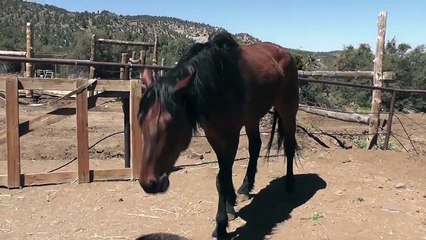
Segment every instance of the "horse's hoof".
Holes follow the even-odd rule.
[[[228,240],[230,238],[227,236],[225,237],[212,237],[212,240],[224,240],[224,239]]]
[[[240,194],[238,197],[238,202],[244,202],[249,200],[250,198],[250,196],[246,194]]]
[[[220,240],[229,239],[229,235],[227,233],[225,234],[221,235],[223,236],[212,236],[212,240]]]
[[[236,219],[237,217],[237,215],[233,213],[227,213],[228,221],[231,221]]]

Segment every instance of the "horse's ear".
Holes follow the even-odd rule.
[[[152,86],[153,80],[153,73],[151,69],[145,68],[143,72],[142,79],[142,81],[148,88],[151,84]]]
[[[175,86],[175,89],[178,90],[185,88],[194,80],[196,72],[194,71],[195,72],[191,74],[184,78],[179,80]]]

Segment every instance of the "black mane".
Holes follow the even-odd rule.
[[[173,115],[175,113],[176,105],[183,99],[187,113],[193,125],[194,131],[198,122],[202,119],[208,119],[214,110],[219,109],[226,111],[240,110],[244,100],[243,81],[238,64],[238,59],[240,56],[240,46],[228,32],[223,31],[209,37],[209,41],[205,43],[197,43],[191,46],[182,56],[175,67],[157,80],[145,92],[140,104],[139,113],[139,120],[143,121],[148,110],[152,107],[155,102],[159,102],[163,111],[169,112]],[[175,87],[178,81],[195,73],[193,82],[179,94]]]

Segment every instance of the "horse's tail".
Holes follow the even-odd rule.
[[[270,138],[268,143],[267,146],[266,155],[266,159],[268,160],[270,156],[270,151],[272,147],[273,142],[276,130],[276,126],[278,122],[278,128],[277,135],[278,133],[278,138],[277,142],[278,146],[277,153],[283,145],[284,137],[284,128],[283,130],[281,119],[276,110],[274,108],[273,114],[273,118],[272,122]]]

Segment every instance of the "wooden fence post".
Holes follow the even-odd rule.
[[[376,52],[374,62],[374,68],[373,85],[377,87],[383,87],[383,64],[385,41],[386,26],[387,12],[382,12],[379,14],[378,25],[378,35],[377,39]],[[372,97],[371,111],[370,115],[371,115],[369,127],[369,142],[368,149],[371,149],[375,145],[377,145],[378,134],[378,130],[380,121],[380,117],[382,97],[381,90],[373,90]]]
[[[128,97],[121,98],[122,102],[122,108],[124,116],[124,158],[125,168],[130,168],[130,162],[131,146],[130,139],[131,141],[130,132],[131,132],[130,127],[130,119],[129,110],[130,106],[129,99]],[[127,67],[123,67],[121,68],[120,69],[120,79],[123,80],[129,80],[129,70]],[[128,61],[128,54],[126,53],[122,53],[122,56],[121,63],[127,63]]]
[[[92,36],[91,45],[91,52],[90,61],[95,61],[96,59],[96,43],[97,39],[96,35],[93,34]],[[95,77],[95,68],[94,66],[90,66],[89,80],[90,79],[94,79]]]
[[[135,60],[136,55],[136,51],[132,51],[131,58],[132,61]],[[129,68],[129,79],[131,79],[133,74],[133,68]]]
[[[129,78],[129,69],[126,67],[121,67],[120,70],[120,79],[123,80],[128,80]],[[126,64],[127,64],[129,59],[128,58],[128,53],[122,53],[121,63]]]
[[[7,79],[5,84],[6,94],[6,116],[7,138],[7,165],[8,173],[7,177],[8,181],[8,188],[17,188],[21,186],[20,175],[21,171],[20,164],[20,149],[19,126],[19,116],[18,93],[18,80],[15,76]]]
[[[158,37],[159,36],[155,35],[154,45],[153,54],[153,60],[152,58],[153,65],[157,65],[158,63],[158,54],[159,42]]]
[[[163,57],[161,60],[161,66],[164,66],[165,60]],[[164,74],[164,70],[161,70],[160,72],[160,76],[163,76]]]
[[[34,57],[34,41],[33,26],[31,22],[27,22],[26,27],[26,58],[29,59]],[[26,66],[25,77],[34,77],[33,64],[27,61]],[[25,93],[26,97],[31,98],[33,97],[33,90],[26,90]]]
[[[157,66],[158,64],[158,53],[159,43],[157,33],[155,36],[154,45],[153,54],[152,65]],[[154,79],[157,79],[158,75],[158,70],[153,70]]]
[[[146,63],[146,48],[142,48],[144,49],[140,51],[140,64],[145,65]],[[138,79],[142,79],[143,75],[143,69],[141,69],[140,72],[140,78]]]
[[[88,100],[87,89],[76,95],[76,111],[77,147],[78,171],[78,183],[87,183],[90,181],[89,160],[89,150],[88,127]],[[77,80],[77,87],[78,87],[85,83],[85,80]]]
[[[133,179],[140,179],[140,166],[142,160],[143,146],[142,130],[141,129],[138,118],[139,105],[142,97],[142,80],[130,80],[130,113],[131,143],[131,155],[132,167]]]
[[[96,61],[96,46],[97,38],[95,34],[92,35],[91,44],[91,52],[90,61]],[[89,75],[89,79],[94,79],[95,77],[95,68],[94,66],[90,66]],[[89,91],[89,96],[92,96],[96,93],[93,91]]]

